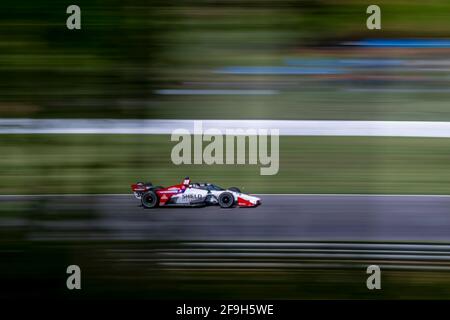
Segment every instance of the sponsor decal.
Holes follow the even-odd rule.
[[[185,199],[201,199],[202,197],[202,195],[200,194],[183,194],[182,198]]]

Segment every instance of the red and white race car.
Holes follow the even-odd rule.
[[[261,204],[261,199],[257,197],[248,195],[241,192],[238,188],[234,187],[224,189],[216,185],[208,183],[192,183],[187,176],[182,183],[168,187],[154,186],[150,183],[144,183],[140,182],[131,185],[132,190],[136,198],[141,200],[141,203],[144,208],[154,208],[160,206],[194,206],[217,205],[223,208],[230,208],[234,206],[245,207],[255,207]]]

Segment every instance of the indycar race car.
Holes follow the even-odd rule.
[[[238,188],[234,187],[224,189],[216,185],[209,183],[192,183],[188,177],[184,179],[183,183],[164,188],[161,186],[155,186],[151,183],[146,183],[140,182],[131,185],[132,190],[136,198],[141,200],[141,203],[144,208],[154,208],[160,206],[194,206],[217,205],[223,208],[230,208],[235,206],[244,207],[255,207],[261,204],[261,199],[257,197],[248,195],[241,192]]]

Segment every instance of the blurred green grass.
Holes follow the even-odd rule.
[[[184,176],[190,176],[192,180],[213,182],[226,187],[237,186],[250,193],[329,193],[396,194],[450,194],[450,140],[434,138],[332,137],[280,137],[280,172],[273,176],[260,176],[260,165],[174,165],[170,158],[171,149],[176,143],[170,141],[169,135],[2,135],[0,142],[0,194],[102,193],[128,193],[131,182],[149,180],[158,185],[169,185],[179,183]]]
[[[307,83],[298,85],[303,89],[285,91],[281,91],[274,95],[234,96],[213,95],[209,96],[165,96],[155,97],[151,107],[157,118],[172,119],[275,119],[290,120],[294,119],[313,120],[342,120],[425,121],[450,121],[450,109],[448,105],[450,93],[428,93],[424,92],[396,93],[351,92],[329,87],[313,87],[307,88]]]
[[[393,38],[449,38],[449,2],[444,0],[416,1],[377,1],[382,10],[382,31],[367,30],[365,24],[368,1],[360,0],[299,2],[291,0],[272,1],[240,0],[229,2],[194,0],[170,4],[156,0],[136,0],[131,3],[111,0],[106,7],[101,0],[81,0],[77,2],[82,11],[82,30],[70,32],[65,25],[67,4],[46,0],[23,3],[5,0],[0,13],[0,71],[0,117],[65,118],[210,118],[321,119],[450,120],[450,113],[447,108],[448,94],[404,93],[348,93],[345,89],[362,83],[358,80],[344,82],[301,75],[277,76],[261,75],[255,76],[218,74],[217,69],[230,66],[283,66],[288,58],[402,58],[432,59],[447,58],[448,52],[430,54],[418,52],[362,51],[334,47],[338,42],[378,37]],[[160,89],[183,89],[234,88],[271,88],[281,83],[281,94],[272,96],[162,96],[154,93]],[[433,81],[405,82],[408,88],[447,87],[449,73],[442,70],[437,74],[431,71]],[[368,83],[390,90],[402,80]],[[407,79],[422,75],[407,73]],[[368,74],[377,75],[378,70],[368,70]],[[291,83],[287,88],[282,86],[286,82]]]

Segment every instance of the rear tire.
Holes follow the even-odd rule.
[[[218,198],[218,202],[221,208],[231,208],[234,204],[235,202],[233,194],[229,192],[224,192],[220,194]]]
[[[239,188],[235,187],[231,187],[227,189],[230,191],[237,192],[237,193],[241,193],[241,190]]]
[[[159,203],[159,199],[157,195],[153,190],[150,190],[148,191],[142,195],[141,200],[142,206],[145,208],[153,208],[157,207]]]

